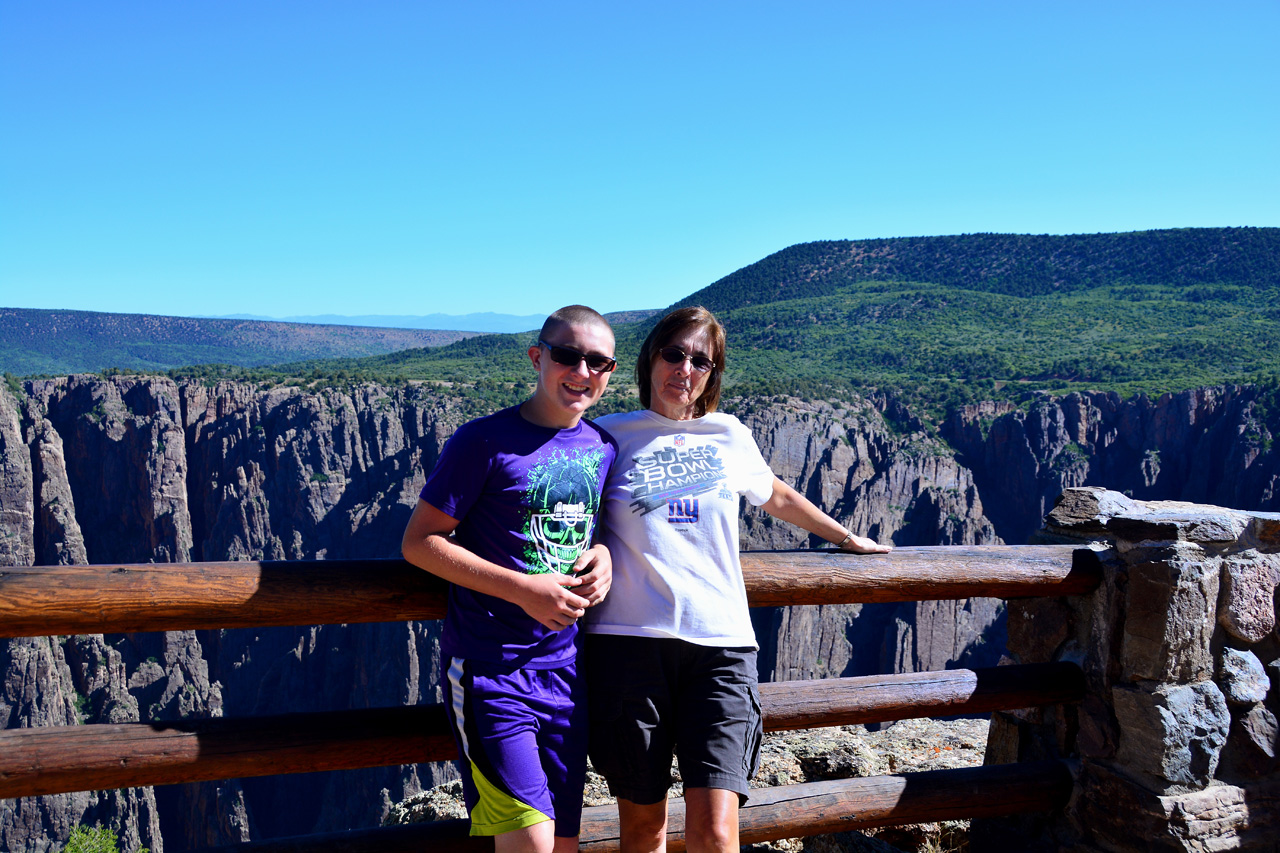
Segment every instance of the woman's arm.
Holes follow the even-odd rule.
[[[549,629],[559,631],[574,623],[592,602],[567,589],[582,584],[582,579],[571,575],[530,575],[503,567],[483,559],[449,539],[449,534],[456,528],[458,521],[420,498],[410,519],[402,540],[402,554],[407,561],[448,581],[516,604],[537,621]]]
[[[803,529],[822,538],[844,550],[856,553],[887,553],[892,550],[891,546],[879,544],[870,539],[854,535],[789,485],[775,476],[772,497],[760,507],[773,516]]]

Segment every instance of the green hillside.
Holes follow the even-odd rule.
[[[1156,394],[1204,385],[1246,381],[1260,373],[1280,374],[1280,309],[1276,308],[1277,289],[1224,288],[1209,300],[1187,290],[1154,285],[1125,285],[1030,297],[1016,297],[931,284],[866,282],[844,287],[831,296],[777,302],[723,312],[733,347],[733,371],[741,382],[759,391],[783,392],[790,388],[889,387],[921,401],[988,396],[997,384],[1027,389],[1093,389]]]
[[[726,385],[741,392],[821,395],[853,390],[886,389],[919,403],[941,405],[1037,389],[1061,391],[1086,389],[1155,394],[1204,385],[1249,381],[1261,374],[1280,375],[1280,314],[1274,290],[1196,301],[1171,288],[1135,285],[1026,298],[970,291],[923,283],[868,283],[850,286],[830,297],[790,300],[720,312],[730,340]],[[524,336],[488,336],[433,350],[416,350],[374,358],[296,364],[289,372],[317,378],[448,381],[493,390],[502,383],[527,381],[533,375],[523,352],[531,341]],[[629,383],[635,354],[648,325],[618,327],[620,368],[614,384]]]
[[[701,302],[715,310],[730,334],[726,388],[732,392],[824,396],[883,390],[936,415],[953,405],[978,399],[1017,398],[1031,391],[1110,390],[1154,395],[1198,386],[1259,381],[1272,384],[1280,371],[1280,229],[1190,229],[1133,234],[1045,237],[978,235],[910,240],[811,243],[786,249],[721,280],[678,304]],[[303,382],[428,381],[451,384],[460,392],[498,404],[523,398],[533,374],[525,354],[533,335],[487,335],[436,348],[420,348],[367,358],[300,361],[258,375]],[[633,405],[626,395],[638,346],[654,321],[615,324],[620,365],[606,409]],[[213,367],[181,372],[206,377],[245,375],[243,371]],[[878,278],[910,266],[921,278]],[[881,267],[865,260],[874,253]]]
[[[813,242],[792,246],[741,269],[678,302],[676,306],[700,304],[718,312],[744,306],[831,295],[843,287],[863,281],[902,281],[927,282],[960,289],[1025,297],[1040,296],[1121,285],[1158,285],[1182,289],[1224,284],[1266,289],[1280,284],[1280,228],[1199,228],[1110,234],[1051,236],[994,234]]]
[[[1155,394],[1204,385],[1239,382],[1280,373],[1280,229],[1191,229],[1133,234],[1050,237],[980,235],[912,240],[811,243],[786,249],[721,280],[678,304],[701,302],[715,310],[730,332],[727,386],[742,392],[816,395],[882,389],[933,409],[978,398],[1015,395],[1035,389],[1092,389]],[[414,350],[372,358],[294,364],[288,370],[317,377],[435,380],[477,386],[482,394],[523,394],[505,383],[528,381],[531,373],[524,351],[532,336],[505,335],[477,338],[433,350]],[[621,366],[614,385],[629,383],[635,353],[652,320],[616,326]],[[876,278],[909,266],[940,281]],[[883,267],[869,267],[865,258],[876,253]]]

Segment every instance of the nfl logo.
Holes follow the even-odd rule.
[[[679,447],[683,447],[685,444],[685,439],[684,435],[676,435],[674,438],[674,442],[675,446]]]

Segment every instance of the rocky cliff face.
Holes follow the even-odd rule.
[[[999,543],[986,514],[971,472],[957,463],[952,452],[903,411],[894,411],[890,420],[872,403],[834,404],[774,399],[732,401],[725,407],[749,425],[774,472],[850,528],[880,541],[911,545]],[[940,669],[966,655],[978,639],[1001,631],[1002,602],[990,598],[964,601],[758,609],[752,613],[759,641],[761,676],[770,680],[808,679],[875,673]],[[825,546],[824,542],[750,507],[744,515],[742,547],[751,551]],[[983,650],[994,664],[1002,642]]]
[[[446,437],[473,413],[462,404],[412,388],[305,394],[295,388],[258,389],[247,385],[179,385],[163,379],[69,377],[28,383],[21,399],[0,389],[0,564],[12,565],[363,556],[394,556],[417,491]],[[438,701],[437,625],[426,623],[0,640],[0,725],[7,727],[279,713]],[[147,845],[156,853],[243,839],[344,828],[378,820],[379,806],[447,778],[448,769],[423,766],[333,774],[0,802],[0,850],[52,850],[76,822],[119,827],[128,849]]]
[[[421,387],[364,386],[343,392],[224,383],[212,387],[157,378],[69,377],[25,383],[19,396],[0,386],[0,565],[394,556],[420,486],[454,428],[482,412],[468,402]],[[1112,488],[1165,489],[1185,499],[1264,508],[1273,500],[1277,464],[1252,417],[1248,390],[1211,389],[1152,402],[1095,395],[1041,400],[1026,410],[988,405],[961,412],[944,428],[945,444],[889,401],[831,404],[777,398],[727,401],[726,407],[750,426],[775,471],[856,531],[901,545],[1023,541],[1061,487],[1108,477]],[[207,716],[242,716],[438,701],[437,624],[400,624],[0,640],[0,725],[9,727]],[[203,845],[375,824],[391,803],[447,778],[449,769],[418,766],[0,802],[0,850],[47,851],[77,822],[117,826],[130,849],[142,845],[171,853]],[[974,601],[794,608],[756,612],[763,675],[776,680],[991,664],[1005,646],[1002,602]],[[807,536],[752,509],[743,518],[744,549],[805,548]]]
[[[957,460],[972,471],[981,495],[1001,495],[1001,500],[988,500],[990,518],[1000,536],[1010,542],[1026,542],[1065,488],[1096,484],[1143,500],[1177,500],[1260,510],[1275,510],[1280,503],[1280,449],[1272,449],[1272,436],[1257,415],[1254,389],[1228,386],[1168,394],[1154,400],[1141,395],[1126,400],[1113,393],[1075,393],[1059,398],[1043,395],[1021,409],[1007,403],[985,403],[960,409],[943,425],[942,435],[957,450]]]

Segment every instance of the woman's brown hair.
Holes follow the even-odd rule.
[[[717,410],[721,392],[721,382],[725,365],[725,329],[711,312],[699,305],[674,310],[662,318],[649,334],[642,345],[636,364],[636,377],[641,405],[646,409],[650,407],[652,365],[659,356],[659,350],[690,329],[706,330],[712,352],[707,354],[714,363],[703,392],[695,403],[694,417],[700,417]]]

